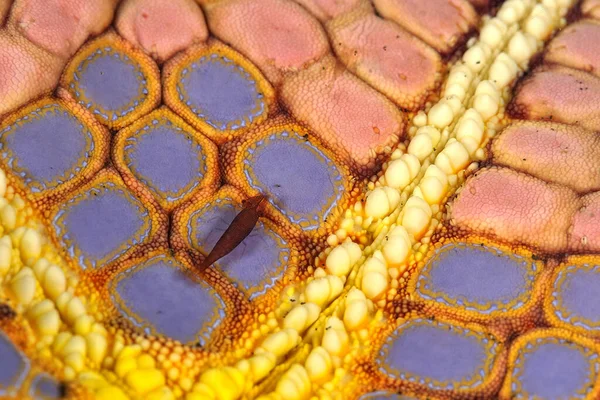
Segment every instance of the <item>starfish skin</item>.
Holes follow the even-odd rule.
[[[597,164],[599,74],[600,4],[597,0],[429,0],[121,0],[0,0],[0,398],[145,399],[380,399],[595,398],[599,397],[600,257],[600,188]],[[254,227],[241,243],[213,265],[198,269],[248,199],[265,196]]]

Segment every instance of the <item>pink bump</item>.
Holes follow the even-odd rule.
[[[575,193],[569,189],[558,185],[548,184],[540,180],[524,174],[506,169],[493,168],[482,170],[468,180],[450,207],[449,217],[452,224],[472,232],[514,244],[525,244],[544,251],[555,252],[565,251],[567,245],[567,232],[572,217],[580,206],[580,202]]]
[[[0,116],[21,106],[34,98],[50,92],[56,87],[64,62],[57,57],[38,48],[28,40],[19,35],[9,35],[3,30],[0,34],[0,78]]]
[[[349,23],[336,24],[335,20],[330,27],[330,33],[334,48],[336,53],[349,69],[384,94],[401,107],[408,110],[417,110],[422,107],[427,97],[437,86],[441,77],[442,62],[440,56],[430,47],[392,22],[386,21],[372,14],[368,14]]]
[[[338,0],[294,0],[303,6],[312,14],[320,20],[324,22],[339,16],[357,7],[363,0],[346,0],[342,1]]]
[[[282,100],[295,118],[307,124],[330,148],[342,152],[351,158],[348,162],[364,172],[374,169],[379,158],[391,151],[390,147],[396,144],[403,133],[404,122],[402,113],[388,100],[345,69],[334,57],[330,56],[312,66],[307,70],[285,79],[281,88]]]
[[[544,122],[518,122],[509,126],[492,142],[493,161],[498,164],[510,167],[517,170],[528,173],[548,182],[558,183],[569,187],[578,192],[587,192],[600,189],[600,135],[575,126]]]
[[[578,125],[591,130],[600,129],[600,84],[600,79],[584,72],[560,66],[538,68],[530,77],[523,80],[517,89],[513,102],[508,106],[511,117],[536,120],[547,120]]]
[[[288,0],[235,0],[221,3],[211,3],[206,6],[206,10],[210,31],[220,39],[231,45],[258,65],[269,79],[275,83],[280,82],[283,72],[301,70],[309,64],[321,58],[329,52],[328,40],[319,22],[299,5]]]
[[[112,21],[117,0],[16,0],[14,4],[9,18],[8,25],[18,30],[21,34],[41,48],[63,58],[67,58],[74,54],[81,45],[86,41],[89,36],[98,34],[105,30]]]
[[[177,52],[197,43],[203,42],[209,37],[203,14],[199,6],[192,0],[172,0],[164,2],[159,2],[152,0],[126,0],[120,7],[116,20],[116,28],[121,35],[130,42],[142,48],[154,58],[160,61],[166,60]]]
[[[577,212],[573,218],[573,223],[569,233],[569,249],[582,252],[596,252],[600,251],[600,192],[596,192],[585,196],[582,199],[583,206]]]
[[[592,20],[583,20],[568,26],[557,35],[548,46],[545,61],[557,63],[569,67],[586,71],[600,77],[600,55],[598,51],[598,45],[600,42],[600,22]]]
[[[375,7],[382,16],[397,23],[432,46],[441,53],[449,55],[464,39],[466,34],[477,26],[478,16],[470,3],[465,0],[374,0]]]

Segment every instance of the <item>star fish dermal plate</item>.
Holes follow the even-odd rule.
[[[506,351],[504,344],[498,340],[494,334],[475,324],[463,326],[442,318],[424,318],[417,316],[402,321],[393,331],[387,328],[388,336],[384,338],[383,345],[376,356],[375,367],[380,382],[384,381],[384,389],[420,396],[451,397],[457,393],[470,393],[474,395],[495,392],[505,371]]]
[[[115,165],[132,191],[141,186],[152,192],[163,209],[169,211],[193,196],[200,190],[214,189],[218,184],[220,175],[218,163],[218,149],[212,142],[195,130],[166,107],[152,112],[121,131],[115,136],[112,155]]]
[[[575,256],[569,258],[554,271],[547,292],[544,303],[545,316],[552,326],[568,329],[589,337],[596,338],[600,337],[600,299],[597,294],[600,283],[600,259],[596,256]]]
[[[0,358],[2,361],[0,369],[0,396],[12,397],[20,390],[23,383],[30,370],[30,362],[4,333],[0,332]]]
[[[65,69],[61,78],[60,86],[78,103],[85,107],[102,123],[113,129],[118,129],[124,127],[149,112],[160,103],[160,75],[158,67],[150,57],[130,44],[113,32],[109,32],[83,46],[74,57]]]
[[[71,260],[83,270],[100,268],[118,258],[131,253],[135,245],[152,242],[165,228],[164,215],[146,198],[137,197],[128,189],[115,171],[108,169],[100,172],[91,182],[75,191],[69,199],[55,208],[52,213],[50,230],[59,246],[64,249]]]
[[[194,47],[181,54],[176,56],[165,64],[163,72],[164,100],[166,104],[189,123],[220,145],[252,127],[263,122],[275,105],[275,93],[270,84],[253,64],[238,52],[215,40],[211,40],[207,44]]]
[[[596,398],[600,392],[600,381],[598,377],[600,373],[599,347],[595,342],[563,329],[541,329],[533,330],[526,334],[517,338],[511,346],[509,356],[508,371],[498,398],[503,399],[551,398],[592,399]]]
[[[548,282],[550,271],[540,259],[527,250],[510,247],[478,237],[467,237],[448,240],[438,239],[437,243],[431,246],[428,256],[420,263],[408,284],[408,292],[413,294],[415,301],[436,314],[443,314],[463,322],[476,321],[483,324],[493,322],[499,318],[512,320],[516,329],[524,320],[537,318],[537,305],[543,294],[543,286]]]
[[[217,261],[212,267],[218,271],[250,300],[261,299],[265,295],[275,300],[277,292],[295,276],[298,250],[300,245],[286,234],[267,218],[261,216],[258,222],[247,238],[229,254]],[[239,191],[230,186],[223,186],[215,195],[189,202],[176,211],[173,224],[178,238],[172,238],[172,243],[182,243],[205,258],[235,217],[241,210],[244,197]]]
[[[348,168],[343,164],[313,136],[307,130],[296,124],[280,119],[275,119],[261,126],[239,139],[225,145],[224,152],[222,157],[226,179],[229,183],[240,188],[248,197],[261,193],[266,194],[272,216],[275,222],[300,230],[309,235],[325,233],[328,227],[332,226],[347,203],[353,188],[352,179]]]
[[[20,109],[6,118],[0,126],[0,156],[3,169],[13,175],[19,186],[23,186],[36,199],[59,196],[88,180],[101,169],[108,156],[110,139],[109,134],[85,109],[70,101],[48,98],[44,98]]]
[[[181,263],[166,254],[157,254],[127,263],[109,284],[110,297],[118,312],[146,335],[165,336],[185,344],[193,345],[197,343],[205,345],[215,327],[224,317],[225,306],[219,295],[207,284],[200,280],[194,280]]]

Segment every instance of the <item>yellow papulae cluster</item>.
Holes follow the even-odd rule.
[[[0,293],[9,299],[9,304],[17,313],[17,318],[26,320],[32,329],[26,340],[32,346],[25,349],[26,355],[56,369],[61,378],[80,386],[84,391],[91,392],[95,398],[116,400],[134,397],[149,399],[172,399],[176,397],[165,384],[165,374],[154,367],[155,359],[147,354],[141,354],[141,347],[137,345],[126,346],[123,341],[112,336],[89,308],[95,298],[87,300],[77,294],[78,280],[75,273],[66,266],[47,237],[44,226],[39,220],[32,209],[8,182],[6,174],[0,169],[0,283]],[[119,379],[132,390],[127,395],[115,382]],[[106,367],[113,367],[114,373],[97,373]]]
[[[283,375],[277,388],[268,398],[291,399],[309,398],[312,393],[324,394],[318,387],[326,375],[331,380],[334,368],[343,370],[343,363],[335,365],[335,360],[351,352],[353,337],[363,344],[368,341],[368,325],[377,320],[375,307],[382,307],[397,295],[397,288],[405,286],[409,277],[406,268],[413,261],[419,261],[427,251],[429,239],[441,219],[443,203],[464,180],[465,173],[478,167],[477,162],[485,158],[484,146],[502,126],[505,106],[509,100],[510,86],[528,66],[528,62],[554,30],[565,23],[564,18],[572,2],[559,0],[531,1],[507,0],[495,16],[484,22],[479,40],[471,42],[461,60],[450,69],[440,101],[414,116],[410,132],[412,139],[407,147],[401,145],[393,154],[380,175],[371,181],[365,204],[359,203],[346,212],[338,230],[327,239],[333,249],[326,250],[327,257],[324,270],[317,259],[315,279],[307,284],[305,291],[314,282],[330,277],[339,277],[337,284],[322,286],[323,293],[339,292],[344,301],[337,301],[327,296],[327,301],[333,303],[314,326],[325,324],[328,329],[305,361],[304,370],[321,373],[309,380],[302,379],[301,364],[294,364],[294,371]],[[364,247],[354,258],[347,249],[359,246],[348,239],[353,234]],[[330,330],[336,339],[330,341]]]

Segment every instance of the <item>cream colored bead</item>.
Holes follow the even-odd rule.
[[[385,260],[390,267],[398,266],[404,264],[410,252],[412,244],[407,230],[402,226],[397,226],[389,232],[383,246],[382,253]]]
[[[45,271],[43,275],[43,279],[41,280],[43,289],[49,298],[55,299],[62,293],[66,290],[66,278],[64,273],[59,267],[55,265],[50,265]]]
[[[268,375],[276,365],[277,358],[274,354],[268,353],[263,353],[256,355],[252,356],[249,360],[250,368],[252,372],[253,377],[255,381],[259,381]]]
[[[518,67],[512,58],[505,53],[501,53],[496,58],[489,71],[489,76],[490,80],[494,81],[499,88],[504,88],[515,80],[517,76],[518,71]]]
[[[524,2],[520,0],[518,1],[511,0],[507,0],[499,10],[497,14],[497,17],[507,24],[512,24],[522,19],[524,15],[527,10],[527,7]]]
[[[12,246],[9,239],[8,245],[4,242],[0,242],[0,277],[4,276],[10,268],[12,259]]]
[[[368,321],[369,313],[369,308],[365,294],[357,288],[351,288],[345,300],[345,307],[343,319],[345,327],[350,331],[359,329],[365,325]]]
[[[438,128],[438,129],[442,129],[448,126],[452,122],[454,115],[452,108],[445,102],[440,102],[432,107],[429,111],[428,116],[428,123]]]
[[[465,63],[472,71],[476,73],[480,72],[487,63],[487,60],[489,56],[489,50],[484,43],[478,43],[473,46],[466,51],[463,56],[462,59]]]
[[[73,297],[67,305],[65,315],[66,319],[73,324],[80,316],[85,314],[85,307],[82,302],[78,297]]]
[[[100,364],[104,359],[107,353],[107,341],[106,337],[98,333],[90,332],[85,337],[86,342],[89,355],[90,359],[95,363]]]
[[[425,113],[423,111],[419,111],[413,118],[413,124],[418,127],[426,125],[427,121],[427,117]]]
[[[372,271],[368,271],[363,274],[361,289],[369,299],[373,300],[378,298],[384,294],[387,289],[389,284],[387,270],[386,272]]]
[[[282,331],[276,332],[268,336],[263,342],[259,348],[265,351],[273,354],[277,356],[277,357],[281,357],[288,353],[292,348],[296,346],[299,340],[299,336],[297,331],[293,329],[283,329]],[[258,353],[254,354],[260,354],[260,350]]]
[[[434,146],[430,137],[426,135],[416,135],[411,141],[407,150],[410,154],[422,161],[431,155],[434,151],[435,146]]]
[[[78,353],[84,355],[86,354],[86,350],[87,346],[84,338],[78,335],[74,335],[69,338],[61,350],[61,354],[65,356],[72,353]]]
[[[534,8],[529,19],[527,21],[525,27],[526,32],[530,34],[536,38],[536,39],[544,41],[548,38],[552,31],[553,26],[552,15],[548,11],[546,7],[541,4],[537,4]]]
[[[305,368],[299,364],[292,364],[288,371],[283,374],[279,380],[276,387],[276,392],[281,396],[282,400],[301,400],[309,398],[311,389],[311,382],[308,374]]]
[[[51,309],[37,315],[33,319],[33,324],[39,334],[43,336],[46,335],[52,336],[57,334],[60,328],[61,322],[60,317],[56,309]]]
[[[9,287],[11,291],[18,303],[24,305],[28,305],[33,299],[35,295],[36,285],[36,280],[34,276],[33,271],[28,267],[24,267],[13,277],[10,283]]]
[[[294,329],[300,333],[301,333],[312,324],[316,321],[321,310],[319,306],[313,303],[305,303],[305,304],[296,306],[290,310],[284,319],[283,323],[283,327],[287,329],[288,328]]]
[[[51,265],[49,261],[47,259],[43,258],[38,258],[40,259],[37,259],[32,268],[38,280],[43,281],[46,269]]]
[[[522,64],[529,61],[529,60],[536,50],[537,46],[536,39],[532,35],[518,31],[511,39],[508,46],[508,55],[517,62],[515,63]]]
[[[333,365],[331,356],[323,347],[319,346],[313,349],[306,359],[305,367],[311,380],[315,382],[325,382],[330,379],[333,371]]]
[[[436,158],[435,165],[443,171],[447,175],[452,175],[457,173],[466,167],[470,161],[470,157],[468,152],[462,144],[454,139],[450,139],[444,149]]]
[[[33,229],[28,228],[24,234],[20,242],[20,250],[21,258],[24,263],[29,263],[33,264],[34,261],[40,257],[42,248],[42,240],[40,234]]]
[[[505,23],[501,20],[497,18],[492,18],[484,24],[479,36],[479,40],[492,48],[498,48],[501,44],[503,39],[506,34],[508,28]]]
[[[374,218],[379,219],[384,217],[389,214],[390,210],[390,205],[386,194],[382,187],[378,187],[369,193],[366,199],[365,209],[366,215]]]
[[[91,331],[94,321],[94,320],[91,316],[84,314],[83,314],[76,319],[73,326],[74,326],[74,330],[76,334],[81,335],[85,335]]]
[[[458,84],[466,90],[469,88],[473,79],[473,73],[468,66],[464,65],[460,65],[452,68],[449,74],[447,81],[447,87],[454,84]]]
[[[17,217],[16,210],[10,204],[6,204],[0,211],[0,224],[4,227],[6,231],[11,231],[16,227],[16,223]]]
[[[329,275],[325,277],[315,279],[308,283],[304,292],[307,302],[311,302],[316,304],[320,307],[323,308],[343,291],[343,282],[337,276]]]
[[[397,189],[392,188],[390,187],[384,186],[383,189],[387,197],[390,209],[390,212],[394,211],[399,205],[400,203],[400,194]]]
[[[456,139],[462,143],[470,154],[474,154],[479,147],[483,139],[484,131],[473,119],[464,118],[460,120],[458,127],[456,135]]]
[[[445,103],[451,107],[454,116],[460,114],[463,109],[463,105],[461,99],[458,97],[454,95],[450,95],[445,97]]]
[[[447,192],[448,184],[448,180],[446,174],[441,171],[436,165],[430,165],[427,170],[421,182],[420,187],[424,198],[430,205],[439,204],[444,198]]]
[[[336,247],[331,251],[327,257],[326,262],[326,268],[328,272],[336,276],[343,276],[347,275],[350,270],[351,265],[350,256],[346,250],[340,245]]]
[[[348,349],[349,341],[349,337],[345,329],[343,322],[338,317],[329,317],[324,326],[326,326],[321,345],[332,355],[342,356]]]
[[[449,85],[447,85],[444,91],[444,96],[454,96],[460,100],[461,101],[463,101],[466,95],[466,91],[465,88],[460,85],[456,83]]]

